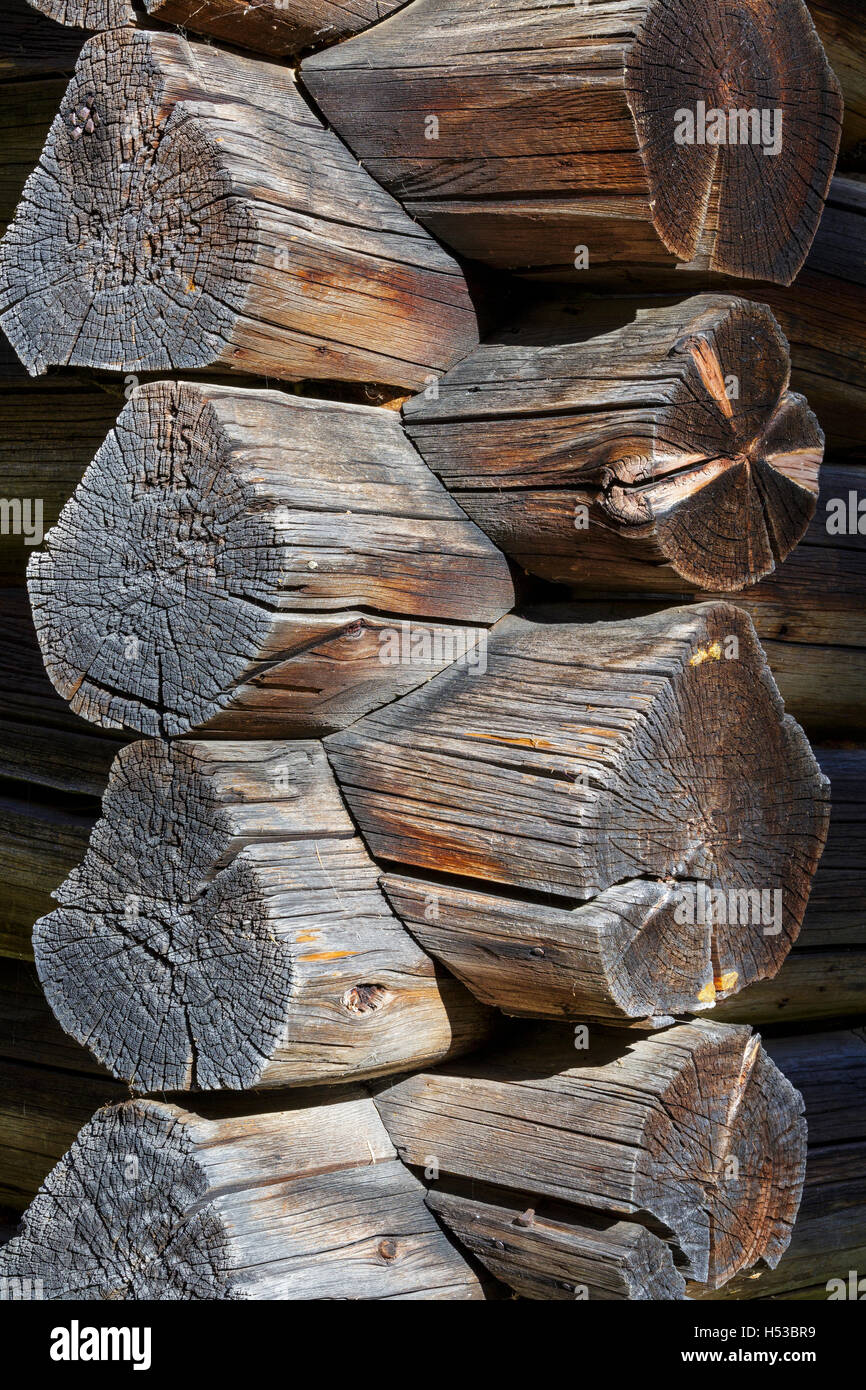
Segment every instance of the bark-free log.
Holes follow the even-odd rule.
[[[418,0],[364,34],[305,60],[301,76],[327,117],[370,171],[437,235],[466,255],[507,267],[558,267],[573,275],[584,250],[591,270],[617,263],[641,270],[691,263],[727,273],[791,283],[802,263],[817,226],[841,136],[841,94],[802,0],[707,0],[697,16],[693,0],[629,0],[625,3],[542,6],[495,0],[480,10],[475,0]]]
[[[382,1089],[375,1101],[398,1152],[408,1164],[536,1196],[531,1215],[545,1216],[546,1201],[570,1204],[577,1227],[583,1207],[612,1219],[632,1219],[651,1232],[666,1232],[669,1254],[687,1276],[716,1288],[760,1260],[774,1267],[787,1245],[802,1186],[806,1137],[800,1096],[764,1052],[751,1029],[703,1022],[676,1027],[637,1042],[594,1030],[590,1048],[578,1052],[566,1029],[537,1030],[502,1054],[409,1077]],[[508,1262],[523,1263],[519,1243],[505,1253],[498,1275],[508,1281]]]
[[[0,235],[4,232],[13,215],[23,188],[37,161],[65,88],[63,78],[47,78],[42,80],[2,84],[0,91]]]
[[[121,27],[135,22],[134,6],[126,0],[28,0],[33,8],[60,24],[93,32]]]
[[[332,378],[419,387],[478,343],[475,314],[460,267],[361,169],[333,132],[326,130],[299,94],[289,69],[188,43],[177,36],[126,29],[95,37],[86,44],[18,211],[0,249],[0,322],[26,367],[35,375],[54,363],[134,370],[198,368],[213,365],[280,378]]]
[[[84,33],[63,28],[32,7],[28,0],[3,0],[3,21],[0,27],[0,78],[7,79],[11,76],[35,77],[41,74],[62,73],[68,75],[72,72],[84,39]]]
[[[49,1002],[62,1026],[135,1090],[233,1089],[340,1081],[405,1069],[470,1048],[487,1034],[487,1013],[462,986],[435,967],[389,910],[370,861],[343,806],[320,745],[311,743],[203,743],[144,741],[121,751],[83,862],[53,894],[61,907],[37,923],[34,933],[36,964]]]
[[[747,615],[723,603],[675,609],[626,623],[575,625],[505,619],[493,632],[484,676],[453,667],[420,690],[325,741],[333,768],[372,854],[384,861],[473,880],[462,885],[436,877],[391,884],[392,900],[424,942],[483,997],[515,1012],[555,1016],[642,1019],[710,1007],[715,999],[776,972],[797,934],[826,833],[828,789],[801,730],[784,710]]]
[[[46,667],[55,686],[76,712],[99,724],[170,736],[205,727],[241,732],[333,730],[418,685],[459,657],[469,660],[487,632],[468,625],[496,621],[512,606],[514,593],[506,560],[454,502],[407,441],[394,411],[262,392],[160,382],[136,391],[29,571],[29,589]],[[410,651],[402,639],[410,624]]]
[[[843,152],[853,151],[858,144],[866,139],[866,34],[863,23],[863,10],[861,0],[807,0],[809,10],[829,61],[840,84],[844,100],[844,112],[842,146]]]
[[[90,1052],[71,1039],[62,1029],[49,1008],[32,961],[0,959],[0,1059],[37,1067],[108,1078],[110,1074],[95,1060]],[[63,1080],[53,1083],[62,1089]]]
[[[407,429],[418,450],[477,524],[524,568],[554,582],[613,588],[738,590],[771,572],[802,537],[815,508],[824,438],[805,400],[788,389],[790,367],[786,342],[767,308],[728,296],[699,296],[676,306],[643,308],[626,300],[608,301],[576,320],[549,308],[475,350],[427,392],[403,406]]]
[[[278,56],[295,55],[306,49],[332,43],[362,31],[397,9],[406,0],[144,0],[150,17],[197,32],[210,34],[225,42]]]
[[[0,1288],[17,1279],[41,1280],[44,1299],[126,1300],[343,1299],[480,1299],[483,1293],[477,1276],[425,1207],[423,1185],[401,1165],[370,1099],[352,1094],[260,1113],[192,1113],[162,1102],[136,1101],[99,1110],[50,1174],[24,1217],[20,1233],[0,1251]]]
[[[26,959],[32,959],[31,932],[37,919],[52,909],[51,895],[83,858],[96,817],[94,805],[88,798],[69,798],[61,805],[55,797],[38,797],[33,788],[16,788],[17,796],[0,795],[0,955]],[[0,729],[0,736],[16,738],[15,730]]]

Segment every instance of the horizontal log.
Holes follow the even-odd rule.
[[[866,139],[866,35],[864,35],[862,7],[859,0],[807,0],[810,13],[830,64],[840,84],[844,100],[844,112],[842,146],[843,154],[855,152],[857,145]]]
[[[49,1084],[62,1091],[65,1082],[55,1073],[66,1072],[110,1078],[109,1074],[88,1050],[70,1038],[59,1025],[48,1005],[32,961],[0,959],[0,1060],[42,1069],[49,1069],[55,1074]],[[115,1083],[112,1078],[109,1091],[112,1095]],[[39,1178],[40,1183],[45,1173],[45,1168]]]
[[[825,949],[866,945],[866,801],[862,792],[866,786],[866,750],[817,748],[815,752],[820,768],[831,784],[831,812],[827,840],[813,884],[798,946]]]
[[[761,1259],[773,1268],[787,1246],[802,1187],[806,1142],[801,1099],[748,1029],[702,1022],[676,1027],[629,1044],[622,1033],[593,1032],[589,1047],[579,1052],[565,1029],[535,1029],[506,1052],[402,1079],[381,1088],[375,1101],[391,1138],[407,1164],[425,1169],[436,1194],[439,1174],[475,1180],[536,1198],[517,1226],[534,1230],[539,1243],[548,1244],[547,1232],[534,1221],[548,1221],[547,1202],[566,1203],[575,1229],[585,1208],[611,1221],[626,1219],[667,1240],[651,1276],[661,1281],[659,1259],[666,1251],[668,1284],[675,1283],[674,1265],[690,1279],[717,1288]],[[511,1284],[510,1267],[535,1267],[519,1234],[497,1253],[497,1276]],[[551,1238],[553,1260],[569,1257],[555,1230]],[[434,1196],[431,1201],[447,1221],[448,1207]],[[484,1246],[475,1250],[486,1261]]]
[[[777,976],[771,980],[760,981],[735,999],[730,998],[720,1003],[713,1016],[728,1022],[786,1026],[796,1023],[812,1023],[825,1019],[846,1019],[866,1014],[866,950],[841,948],[836,950],[795,950],[783,964]]]
[[[153,18],[197,32],[211,35],[225,42],[276,56],[297,55],[306,49],[336,42],[361,31],[385,17],[403,4],[406,0],[258,0],[253,4],[244,0],[145,0],[148,14]]]
[[[0,80],[16,76],[29,77],[59,73],[68,75],[73,69],[85,37],[83,32],[60,27],[52,20],[32,7],[28,0],[4,0],[3,24],[0,28]]]
[[[693,588],[736,591],[771,573],[799,541],[815,509],[824,438],[805,400],[789,391],[790,366],[787,346],[769,309],[731,296],[704,295],[662,308],[621,299],[607,300],[576,316],[549,306],[476,349],[429,390],[407,402],[403,411],[408,433],[421,454],[479,526],[526,570],[554,582],[594,588],[683,592]]]
[[[257,391],[160,383],[136,390],[29,571],[29,591],[47,672],[75,712],[102,726],[172,736],[206,728],[249,736],[266,732],[319,732],[335,729],[418,685],[462,655],[469,661],[487,632],[467,625],[498,620],[513,604],[514,592],[506,560],[449,496],[407,441],[394,411]],[[401,652],[404,629],[418,620],[414,650]]]
[[[370,1099],[351,1093],[295,1106],[234,1113],[197,1114],[158,1101],[133,1101],[99,1110],[48,1176],[24,1217],[19,1234],[0,1250],[0,1288],[15,1288],[14,1279],[41,1280],[41,1296],[47,1300],[482,1299],[479,1279],[424,1206],[424,1186],[399,1163]]]
[[[32,928],[38,917],[53,910],[52,894],[80,861],[86,851],[95,815],[89,803],[77,804],[72,800],[64,805],[32,796],[26,800],[4,795],[0,797],[0,955],[26,960],[32,959]]]
[[[399,867],[422,872],[385,880],[392,902],[422,942],[487,1001],[519,1013],[643,1021],[706,1008],[749,983],[775,974],[798,932],[826,832],[828,787],[799,728],[784,711],[748,618],[729,604],[670,610],[622,624],[575,625],[507,618],[493,631],[483,676],[453,667],[416,692],[325,740],[331,763],[369,850],[395,874]]]
[[[119,1077],[139,1091],[238,1089],[328,1083],[398,1071],[468,1050],[489,1032],[488,1014],[461,985],[436,968],[391,912],[377,884],[377,875],[347,815],[320,745],[302,742],[241,744],[143,741],[120,752],[84,860],[54,892],[59,907],[34,926],[34,958],[47,999],[62,1027]]]
[[[477,320],[461,268],[366,173],[299,95],[289,68],[192,43],[169,33],[124,29],[93,37],[86,45],[0,253],[0,323],[30,373],[41,374],[51,363],[129,371],[214,367],[286,379],[337,379],[419,388],[478,343]]]
[[[495,0],[480,12],[474,0],[415,0],[380,26],[304,60],[300,73],[318,105],[366,167],[441,239],[467,256],[507,268],[552,267],[572,275],[584,252],[594,270],[626,265],[637,275],[682,264],[789,284],[800,269],[817,226],[841,138],[841,93],[802,0],[706,1],[697,22],[692,0],[634,0],[626,5],[519,6]]]
[[[64,92],[65,84],[62,78],[3,83],[0,93],[0,235],[4,232],[13,215],[25,184],[36,163]]]

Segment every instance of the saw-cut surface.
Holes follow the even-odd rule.
[[[330,1082],[406,1069],[472,1046],[487,1032],[487,1014],[461,986],[437,969],[394,917],[377,884],[377,872],[353,829],[318,743],[242,744],[147,741],[131,745],[119,754],[85,858],[53,894],[60,906],[33,929],[36,964],[48,1001],[65,1030],[137,1091],[236,1089]]]
[[[842,98],[803,0],[637,0],[549,6],[495,0],[481,7],[473,0],[416,0],[380,26],[303,61],[302,79],[325,114],[366,167],[429,228],[462,254],[508,268],[542,268],[571,276],[623,266],[644,274],[680,265],[790,284],[815,234],[840,142]],[[715,110],[723,114],[723,129],[704,118]]]
[[[517,327],[480,346],[439,381],[435,396],[418,395],[403,406],[408,432],[425,459],[485,532],[524,568],[552,581],[606,589],[684,590],[692,586],[736,592],[773,571],[801,538],[815,510],[824,437],[804,398],[789,390],[790,368],[787,344],[768,308],[732,297],[706,295],[663,309],[620,298],[593,304],[570,316],[547,305]]]
[[[461,269],[368,175],[301,97],[288,68],[192,43],[169,33],[124,29],[94,36],[86,45],[0,253],[0,323],[23,362],[34,375],[53,364],[98,366],[128,372],[213,366],[285,379],[324,378],[419,387],[478,343],[476,316]]]

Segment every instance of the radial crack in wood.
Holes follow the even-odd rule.
[[[281,1109],[260,1107],[261,1113],[207,1111],[200,1115],[158,1101],[133,1101],[99,1110],[49,1175],[24,1216],[19,1234],[0,1250],[0,1299],[23,1277],[40,1281],[45,1300],[132,1300],[483,1299],[480,1281],[425,1207],[423,1185],[399,1163],[370,1099],[350,1093]]]
[[[713,1005],[716,999],[776,973],[797,935],[827,831],[829,790],[801,730],[784,710],[749,618],[730,604],[673,609],[629,622],[576,625],[507,618],[493,630],[484,675],[453,667],[416,692],[325,740],[330,760],[357,824],[376,859],[422,871],[429,883],[387,878],[394,904],[423,941],[481,995],[509,1011],[575,1016],[654,1018]]]
[[[126,29],[95,37],[87,43],[0,253],[0,322],[22,360],[35,375],[51,364],[100,366],[128,371],[197,368],[213,365],[285,379],[326,378],[419,387],[478,343],[477,323],[463,274],[454,261],[375,184],[299,95],[290,70],[161,33]]]
[[[128,746],[118,755],[84,861],[53,894],[61,907],[35,924],[35,961],[49,1003],[66,1031],[136,1090],[237,1089],[340,1081],[414,1067],[472,1046],[488,1032],[487,1014],[461,986],[438,970],[391,913],[377,883],[377,874],[352,826],[318,744],[144,742]]]
[[[655,0],[548,6],[493,0],[480,10],[475,0],[416,0],[373,30],[304,60],[301,76],[321,108],[365,166],[435,233],[463,254],[509,268],[543,267],[570,276],[623,264],[647,274],[680,264],[788,284],[795,279],[817,228],[841,136],[841,93],[802,0],[709,0],[696,11],[693,0]]]
[[[535,1195],[542,1207],[549,1200],[640,1223],[669,1242],[679,1272],[714,1289],[759,1262],[774,1268],[788,1243],[803,1187],[806,1141],[801,1097],[768,1057],[750,1028],[701,1022],[676,1027],[629,1044],[618,1034],[594,1031],[588,1049],[580,1052],[564,1030],[540,1029],[494,1057],[407,1077],[380,1090],[375,1102],[399,1154],[408,1164]],[[498,1276],[509,1281],[508,1262],[520,1267],[527,1257],[516,1242],[501,1263]],[[525,1217],[530,1226],[539,1203]],[[447,1208],[433,1198],[447,1221]]]
[[[507,561],[451,498],[417,455],[392,411],[262,392],[159,382],[136,391],[29,570],[29,591],[45,663],[54,685],[76,712],[99,724],[170,736],[205,727],[241,733],[331,730],[412,689],[455,660],[479,661],[487,626],[510,609],[514,594]]]
[[[613,588],[738,590],[771,572],[801,538],[815,509],[824,437],[804,399],[790,391],[788,347],[769,309],[728,296],[699,296],[676,306],[644,308],[627,300],[607,300],[575,318],[548,305],[478,349],[439,380],[436,393],[417,396],[403,406],[408,433],[424,457],[482,529],[524,568],[554,582]]]

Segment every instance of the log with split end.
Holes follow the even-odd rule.
[[[415,452],[393,411],[262,392],[159,382],[136,391],[30,569],[30,595],[45,663],[54,685],[78,713],[100,724],[171,736],[202,728],[245,735],[333,730],[418,685],[455,660],[479,664],[487,627],[512,607],[513,589],[507,562],[449,495]]]
[[[550,1297],[537,1280],[556,1271],[573,1298],[576,1285],[591,1285],[589,1297],[681,1297],[681,1275],[715,1289],[760,1261],[774,1268],[788,1244],[803,1184],[806,1142],[801,1097],[766,1054],[750,1028],[701,1022],[681,1025],[632,1043],[622,1034],[594,1030],[589,1047],[578,1051],[564,1029],[533,1030],[505,1052],[406,1078],[381,1088],[375,1103],[403,1160],[427,1171],[431,1204],[499,1278],[532,1297]],[[479,1221],[467,1229],[465,1205],[453,1205],[448,1193],[451,1178],[492,1185],[503,1195],[490,1201],[478,1188],[468,1194],[479,1207]],[[621,1222],[645,1228],[646,1240],[624,1247]]]
[[[354,831],[319,744],[307,743],[141,742],[124,749],[117,758],[86,856],[54,894],[60,906],[33,929],[36,965],[49,1002],[62,1027],[136,1090],[236,1089],[326,1083],[402,1070],[473,1047],[488,1032],[488,1013],[461,985],[443,973],[405,931],[381,894],[375,869]]]
[[[331,764],[370,851],[387,864],[390,898],[414,932],[482,998],[517,1014],[645,1020],[713,1006],[715,1000],[776,972],[796,939],[827,830],[830,792],[799,726],[786,714],[749,620],[737,607],[719,603],[671,610],[623,623],[568,624],[507,618],[493,631],[484,675],[453,667],[421,689],[325,740]]]
[[[471,517],[524,568],[549,580],[598,589],[739,590],[773,571],[798,542],[815,510],[824,437],[804,398],[789,391],[790,365],[787,344],[768,308],[729,296],[703,295],[663,309],[629,298],[601,301],[562,311],[550,303],[465,358],[428,392],[406,403],[403,410],[410,438]]]
[[[24,363],[36,375],[52,364],[98,366],[129,371],[221,367],[286,379],[329,378],[418,388],[478,343],[476,317],[461,268],[368,175],[301,97],[288,68],[188,42],[170,33],[125,29],[96,36],[87,43],[0,252],[0,323]]]
[[[483,1299],[480,1280],[425,1206],[423,1185],[400,1164],[371,1100],[349,1091],[336,1098],[319,1096],[288,1106],[204,1105],[198,1114],[158,1101],[133,1101],[100,1109],[49,1174],[25,1215],[19,1232],[0,1252],[0,1298],[11,1297],[22,1280],[40,1280],[43,1299],[134,1300]]]
[[[800,268],[818,224],[841,136],[841,93],[802,0],[706,0],[697,19],[694,0],[653,0],[549,6],[493,0],[480,10],[475,0],[416,0],[379,26],[304,61],[300,74],[322,110],[369,170],[444,241],[465,255],[510,268],[541,267],[572,277],[625,268],[645,275],[682,265],[790,284]]]

